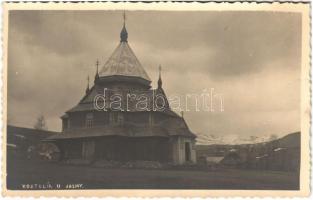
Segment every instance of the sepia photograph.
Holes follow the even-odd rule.
[[[4,54],[4,134],[3,151],[5,155],[4,183],[6,192],[33,191],[73,191],[118,189],[123,190],[196,190],[211,191],[216,190],[301,192],[308,188],[309,170],[309,119],[310,115],[309,92],[309,4],[300,4],[250,5],[238,8],[238,4],[218,4],[216,9],[204,4],[191,9],[193,4],[182,4],[182,10],[176,3],[166,9],[166,3],[152,7],[156,4],[86,4],[92,7],[62,7],[62,3],[55,5],[47,4],[42,7],[15,5],[8,3],[5,7],[6,40]]]

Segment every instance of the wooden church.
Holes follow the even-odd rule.
[[[68,111],[61,117],[62,121],[62,133],[53,136],[48,139],[59,147],[62,160],[79,159],[94,161],[99,160],[134,161],[156,161],[177,164],[196,163],[195,146],[195,140],[196,136],[190,131],[184,119],[171,110],[162,86],[161,73],[159,75],[158,86],[155,90],[151,88],[151,80],[130,47],[128,41],[128,34],[126,29],[125,20],[120,35],[120,42],[116,49],[103,66],[98,72],[98,64],[93,86],[89,89],[89,84],[83,97],[78,104]],[[115,100],[112,104],[112,97],[118,97],[119,101]],[[138,101],[138,98],[146,99],[146,101]],[[96,101],[100,98],[100,102]]]

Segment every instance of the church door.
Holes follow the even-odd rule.
[[[83,159],[85,159],[89,160],[93,158],[94,157],[95,149],[95,144],[94,140],[85,140],[87,141],[83,141],[82,151],[82,155]]]

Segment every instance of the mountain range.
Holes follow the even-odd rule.
[[[215,144],[226,145],[231,145],[250,144],[261,143],[273,141],[273,140],[277,139],[277,136],[273,134],[271,135],[257,136],[253,136],[241,137],[234,135],[218,136],[211,134],[205,134],[199,133],[198,132],[196,141],[197,140],[196,144],[199,145],[211,145]]]

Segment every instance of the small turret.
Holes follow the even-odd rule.
[[[96,71],[94,83],[96,83],[99,79],[99,73],[98,69],[99,65],[99,61],[97,59],[96,64]]]
[[[90,88],[89,87],[89,75],[87,78],[87,83],[86,94],[89,93]]]
[[[161,64],[159,67],[159,74],[158,85],[158,89],[162,88],[162,84],[161,73]]]

